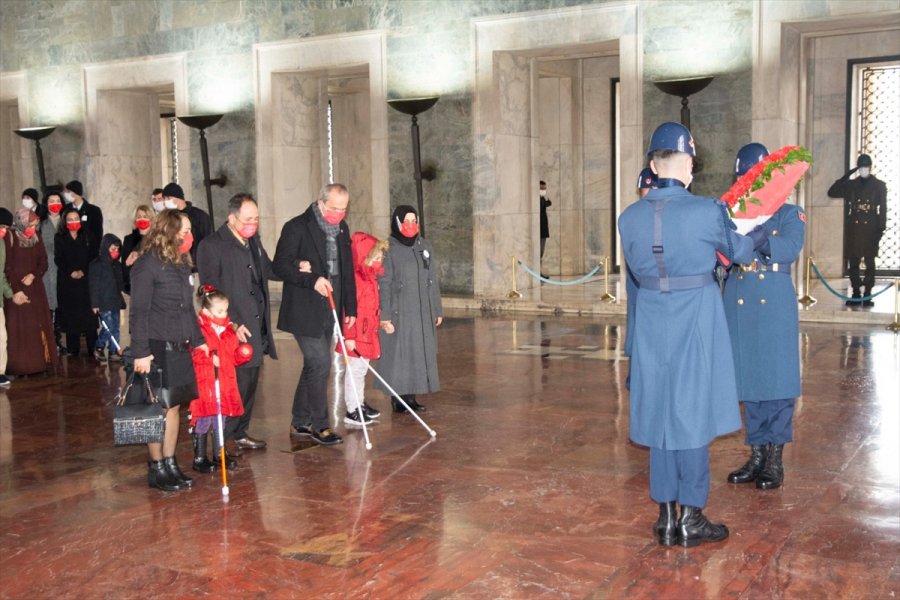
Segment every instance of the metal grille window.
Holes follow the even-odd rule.
[[[900,58],[892,57],[886,60],[868,59],[853,66],[854,122],[850,125],[853,130],[851,156],[863,153],[870,155],[873,162],[872,174],[886,183],[888,208],[886,229],[881,239],[876,265],[876,275],[900,275]]]

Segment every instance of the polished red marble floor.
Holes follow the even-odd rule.
[[[900,338],[878,327],[803,325],[802,332],[804,395],[798,404],[794,442],[785,452],[787,475],[784,488],[768,492],[724,483],[725,475],[746,457],[740,433],[718,440],[711,449],[713,487],[707,513],[728,523],[732,533],[727,541],[690,550],[661,548],[650,535],[657,508],[648,498],[647,450],[628,443],[628,406],[619,322],[594,319],[449,318],[440,331],[442,392],[421,399],[430,409],[424,416],[439,435],[434,440],[409,416],[391,416],[387,399],[375,390],[366,394],[385,414],[371,431],[373,450],[365,450],[360,430],[347,433],[345,444],[332,448],[291,444],[287,434],[291,399],[301,361],[293,341],[279,339],[280,361],[266,363],[252,434],[269,440],[268,450],[245,452],[230,479],[230,502],[223,502],[217,477],[197,474],[193,490],[167,494],[147,488],[144,449],[112,447],[109,402],[123,377],[120,366],[101,367],[85,359],[68,359],[62,378],[22,378],[0,396],[0,598],[658,598],[894,598],[900,591]],[[178,455],[183,466],[191,460],[187,436],[183,435]]]

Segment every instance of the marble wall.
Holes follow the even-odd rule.
[[[337,66],[368,64],[372,94],[369,101],[371,182],[365,220],[375,230],[394,205],[415,201],[408,116],[383,111],[383,99],[439,94],[442,100],[420,118],[423,163],[435,166],[438,178],[425,184],[427,230],[438,250],[445,291],[493,295],[508,288],[509,254],[536,259],[532,157],[538,155],[529,119],[503,117],[532,107],[537,75],[529,65],[537,50],[564,58],[572,49],[607,40],[615,45],[624,94],[619,137],[625,141],[618,177],[623,184],[618,199],[623,206],[634,200],[630,182],[643,164],[642,146],[658,121],[678,118],[679,99],[664,96],[648,82],[714,73],[714,84],[690,100],[695,131],[706,162],[697,180],[696,191],[717,196],[728,186],[732,153],[759,131],[774,144],[796,140],[799,118],[789,93],[804,86],[784,74],[780,56],[794,47],[781,31],[801,23],[872,15],[872,28],[884,27],[884,15],[897,15],[896,0],[797,0],[789,2],[770,0],[642,0],[638,2],[593,0],[221,0],[212,3],[170,0],[4,0],[0,12],[0,100],[18,102],[21,125],[57,124],[59,128],[44,144],[49,182],[80,178],[111,198],[96,198],[116,223],[128,223],[125,207],[147,199],[137,182],[111,187],[97,179],[108,177],[90,142],[96,130],[85,74],[92,65],[138,67],[147,58],[180,57],[184,70],[172,78],[178,113],[225,112],[225,118],[208,132],[212,176],[227,175],[228,186],[213,189],[217,218],[227,198],[237,191],[257,192],[263,211],[262,230],[271,246],[282,221],[296,213],[322,181],[299,182],[299,189],[274,189],[270,84],[259,72],[266,59],[259,49],[310,42],[284,69],[302,72],[305,64],[344,61],[356,35],[379,31],[378,49]],[[205,207],[197,132],[185,132],[183,157],[192,167],[181,180],[194,202]],[[524,76],[495,80],[483,61],[502,62]],[[592,198],[591,186],[608,185],[598,170],[584,182],[584,201]],[[9,74],[24,74],[25,91],[9,93]],[[34,147],[12,139],[26,163]],[[2,167],[0,189],[11,189],[9,168]],[[498,119],[496,133],[479,123],[485,119]],[[489,164],[513,158],[506,170]],[[585,245],[596,234],[585,229]],[[608,220],[598,211],[599,228]]]

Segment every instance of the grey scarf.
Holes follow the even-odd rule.
[[[340,231],[340,224],[332,225],[326,222],[318,206],[318,201],[313,201],[312,206],[318,225],[326,237],[326,255],[328,274],[330,280],[335,281],[338,277],[338,256],[337,237]]]

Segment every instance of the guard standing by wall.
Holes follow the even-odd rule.
[[[791,275],[791,266],[797,259],[804,245],[806,214],[797,205],[784,203],[761,228],[764,237],[749,263],[734,265],[725,284],[724,301],[733,350],[738,396],[744,403],[746,431],[746,442],[751,448],[750,458],[742,467],[728,475],[728,481],[735,484],[755,482],[758,489],[773,489],[781,486],[784,474],[782,456],[784,444],[792,441],[792,427],[795,399],[801,392],[799,357],[799,332],[797,298]],[[742,147],[736,155],[735,178],[740,177],[770,153],[761,143],[751,143]]]
[[[690,546],[723,540],[729,535],[726,525],[711,523],[702,512],[708,497],[710,479],[708,445],[714,438],[741,428],[731,349],[720,292],[713,274],[718,250],[731,261],[746,262],[752,257],[753,240],[735,233],[724,203],[688,193],[695,153],[694,142],[689,130],[678,123],[664,123],[655,130],[650,141],[651,168],[658,174],[657,188],[622,212],[618,222],[625,258],[638,283],[631,362],[630,405],[630,438],[636,443],[650,447],[650,497],[660,505],[655,531],[659,544]],[[682,505],[681,518],[676,518],[676,501]]]
[[[875,259],[877,255],[881,238],[886,228],[887,215],[886,184],[871,174],[872,161],[870,155],[860,154],[857,160],[857,168],[851,170],[832,184],[827,193],[831,198],[844,198],[845,205],[844,218],[845,245],[844,249],[852,290],[852,299],[845,302],[849,306],[875,306],[872,300],[863,300],[860,291],[861,286],[865,288],[864,297],[870,296],[875,282]],[[860,279],[859,266],[860,258],[865,261],[865,276]],[[858,171],[858,177],[850,179],[851,175]]]

